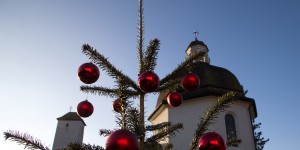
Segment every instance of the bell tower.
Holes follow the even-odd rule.
[[[75,112],[69,112],[64,115],[56,119],[58,120],[58,121],[52,150],[56,150],[58,148],[66,147],[69,143],[74,142],[76,142],[82,144],[84,131],[84,128],[86,125],[82,118]]]

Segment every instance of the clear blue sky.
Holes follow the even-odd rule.
[[[74,109],[79,102],[88,98],[94,105],[95,110],[93,115],[85,120],[87,125],[85,129],[84,142],[104,146],[105,138],[98,136],[98,129],[115,127],[115,119],[111,106],[113,99],[83,93],[78,89],[82,84],[77,77],[77,69],[81,64],[89,61],[87,57],[81,53],[81,44],[88,43],[107,57],[118,68],[133,79],[137,79],[137,20],[138,4],[137,0],[126,1],[109,0],[111,1],[97,0],[84,1],[74,0],[54,0],[50,1],[28,0],[24,1],[8,0],[0,0],[0,104],[1,123],[0,128],[1,133],[9,129],[30,133],[52,147],[57,122],[56,118],[61,116],[68,112],[71,105]],[[200,31],[198,38],[206,43],[210,50],[211,64],[226,68],[235,74],[241,83],[248,92],[247,96],[256,99],[258,114],[257,121],[262,123],[261,129],[264,137],[272,139],[265,145],[265,150],[299,149],[300,122],[299,115],[300,72],[299,68],[300,60],[300,0],[287,0],[215,1],[193,0],[188,1],[160,0],[145,0],[145,45],[153,38],[159,38],[161,42],[161,49],[158,60],[158,65],[155,71],[162,78],[173,69],[185,58],[185,49],[194,38],[193,30]],[[113,80],[101,70],[101,75],[96,84],[110,87],[114,86]],[[9,149],[20,150],[24,147],[2,139],[0,143],[0,149]],[[147,97],[147,108],[148,116],[152,111],[156,102],[156,95]]]

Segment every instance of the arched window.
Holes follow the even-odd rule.
[[[225,116],[226,132],[227,136],[227,140],[233,139],[237,139],[236,130],[235,121],[233,116],[229,114],[226,114]],[[238,146],[236,145],[231,145],[234,146]]]

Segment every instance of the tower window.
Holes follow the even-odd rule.
[[[235,121],[233,116],[229,114],[226,114],[225,116],[226,132],[227,136],[227,140],[230,140],[237,139],[236,130]],[[235,144],[231,146],[235,146],[235,147],[239,145]]]

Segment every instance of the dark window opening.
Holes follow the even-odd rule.
[[[226,114],[225,117],[226,131],[227,137],[227,141],[234,140],[238,139],[237,138],[236,131],[235,121],[233,116],[229,114]],[[239,145],[236,144],[234,144],[230,146],[236,147]]]

